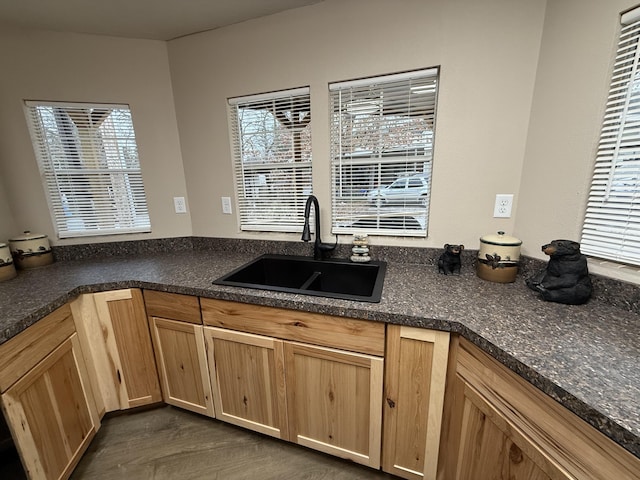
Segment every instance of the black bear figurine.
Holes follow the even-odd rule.
[[[455,245],[445,244],[444,247],[445,251],[440,255],[438,262],[438,272],[446,275],[451,274],[460,274],[461,264],[460,254],[464,248],[464,245]]]
[[[586,257],[580,253],[580,243],[568,240],[554,240],[550,243],[542,246],[542,251],[550,257],[547,267],[526,280],[526,284],[532,289],[539,292],[544,300],[554,302],[575,305],[582,304],[588,301],[592,292],[592,284],[589,276]]]

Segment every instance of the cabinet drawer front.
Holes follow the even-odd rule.
[[[4,392],[15,382],[71,335],[75,330],[70,308],[67,304],[48,315],[15,337],[0,345],[0,392]]]
[[[144,290],[143,294],[148,317],[157,317],[182,321],[195,324],[202,324],[199,301],[198,297],[193,296],[148,290]]]
[[[381,323],[278,308],[252,305],[228,301],[202,298],[201,303],[204,325],[226,328],[291,340],[379,356],[384,356],[385,325]]]

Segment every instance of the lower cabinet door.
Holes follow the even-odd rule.
[[[287,342],[285,346],[285,364],[287,387],[287,403],[290,441],[375,468],[380,468],[382,409],[383,358],[297,343]]]
[[[211,393],[210,381],[202,326],[184,322],[176,321],[155,317],[151,317],[153,340],[163,394],[164,401],[169,404],[209,416],[214,417],[213,399]]]
[[[216,415],[218,419],[278,438],[287,439],[287,422],[283,351],[283,342],[273,338],[205,326],[204,331],[209,361],[209,365]]]
[[[437,331],[390,324],[387,328],[387,337],[384,408],[383,470],[401,477],[414,480],[435,480],[437,472],[437,465],[442,422],[450,336],[448,332]]]
[[[30,479],[67,479],[98,429],[99,421],[86,375],[86,371],[80,350],[77,334],[73,334],[18,381],[2,395],[2,405],[24,465]]]
[[[515,431],[492,407],[487,401],[472,388],[458,379],[461,383],[458,387],[462,393],[462,427],[460,432],[458,456],[455,478],[461,480],[475,480],[481,478],[497,478],[513,480],[532,480],[567,479],[574,478],[548,462],[537,462],[533,460],[538,454],[536,447],[521,435],[514,435]]]
[[[98,336],[103,336],[105,355],[99,353],[97,363],[102,363],[105,370],[111,370],[110,376],[101,380],[107,383],[103,386],[109,391],[103,398],[113,397],[118,403],[113,405],[107,405],[107,411],[131,408],[160,402],[162,398],[142,292],[138,289],[125,289],[93,293],[98,321],[91,327],[98,330]]]
[[[448,376],[447,397],[438,479],[474,480],[479,479],[531,480],[615,480],[640,478],[640,464],[637,458],[529,383],[464,339],[456,339],[452,353],[455,358]]]

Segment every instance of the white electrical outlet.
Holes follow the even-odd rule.
[[[175,213],[180,214],[187,213],[186,202],[184,197],[173,197],[175,212]]]
[[[221,197],[222,209],[223,214],[232,214],[231,198],[229,197]]]
[[[494,212],[493,217],[500,218],[507,218],[511,217],[512,208],[513,204],[513,194],[497,194],[494,207]]]

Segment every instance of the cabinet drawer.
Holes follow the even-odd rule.
[[[307,312],[270,307],[252,305],[229,301],[201,298],[202,316],[205,325],[244,331],[246,332],[302,342],[379,356],[384,356],[385,332],[385,325],[380,323]]]
[[[15,382],[32,368],[59,345],[75,332],[75,329],[70,307],[67,303],[0,346],[0,392],[4,392]]]
[[[195,324],[202,324],[199,301],[198,297],[186,295],[148,290],[144,290],[144,300],[148,317],[157,317],[182,321]]]

